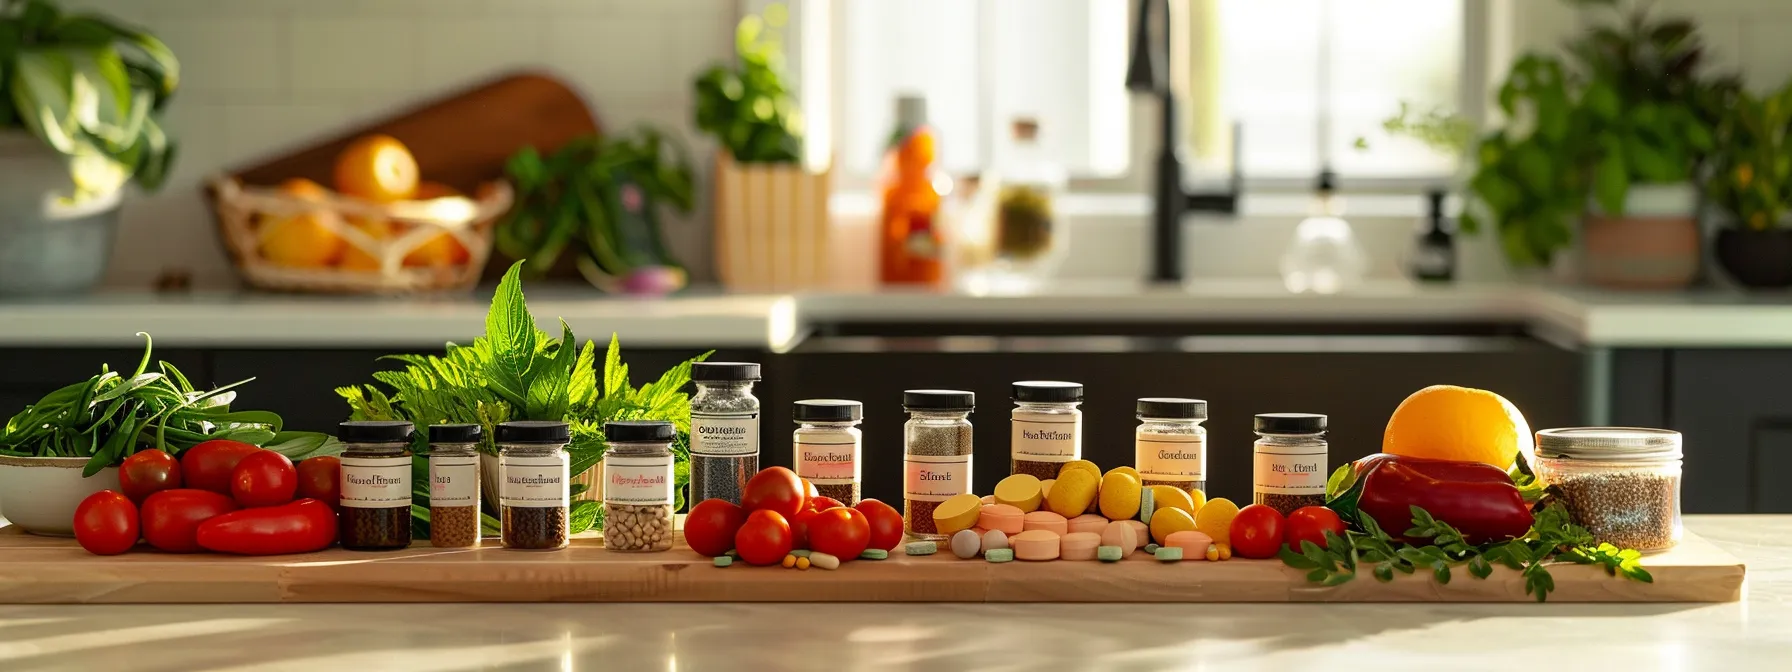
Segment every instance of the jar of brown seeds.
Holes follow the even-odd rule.
[[[428,459],[430,515],[430,540],[433,546],[444,548],[465,548],[477,546],[481,538],[480,493],[480,458],[477,448],[482,437],[482,427],[477,424],[441,424],[429,426],[428,433],[430,448]]]
[[[523,550],[552,550],[566,547],[569,543],[569,457],[565,447],[571,438],[567,423],[554,421],[517,421],[498,424],[495,435],[500,453],[500,499],[502,540],[505,548]]]
[[[1557,489],[1571,517],[1599,541],[1647,553],[1665,551],[1676,545],[1683,535],[1680,498],[1683,458],[1681,434],[1670,430],[1612,427],[1546,429],[1536,434],[1536,475],[1545,483]]]

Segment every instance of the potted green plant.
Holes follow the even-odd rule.
[[[180,81],[177,59],[161,41],[144,32],[92,14],[64,13],[52,0],[0,0],[0,109],[0,214],[0,293],[51,293],[84,290],[99,280],[109,256],[123,187],[132,181],[149,190],[159,187],[168,174],[175,149],[157,120]]]
[[[1718,263],[1739,283],[1747,287],[1774,288],[1792,287],[1792,228],[1786,227],[1788,210],[1792,207],[1792,145],[1787,134],[1792,131],[1792,81],[1775,91],[1762,95],[1741,92],[1719,126],[1717,150],[1706,186],[1707,197],[1725,216],[1724,226],[1717,234],[1714,251]]]

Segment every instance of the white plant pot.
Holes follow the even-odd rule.
[[[111,254],[123,192],[119,189],[74,203],[63,199],[76,189],[66,160],[35,137],[21,131],[0,131],[0,295],[55,295],[85,291],[101,281]]]
[[[88,479],[81,476],[89,459],[84,457],[20,457],[0,456],[0,516],[30,533],[49,536],[72,536],[75,510],[82,500],[94,492],[119,488],[118,467],[108,467]]]

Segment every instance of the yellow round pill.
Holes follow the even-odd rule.
[[[1153,513],[1150,525],[1151,535],[1159,544],[1166,544],[1170,535],[1179,532],[1196,530],[1195,520],[1186,512],[1180,509],[1172,508],[1158,510]]]

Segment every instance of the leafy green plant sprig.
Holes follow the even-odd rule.
[[[698,128],[713,135],[736,161],[743,163],[793,163],[802,159],[801,115],[786,83],[781,29],[788,20],[788,10],[781,2],[766,7],[763,15],[748,15],[739,22],[736,32],[736,64],[713,64],[695,80],[695,120]]]

